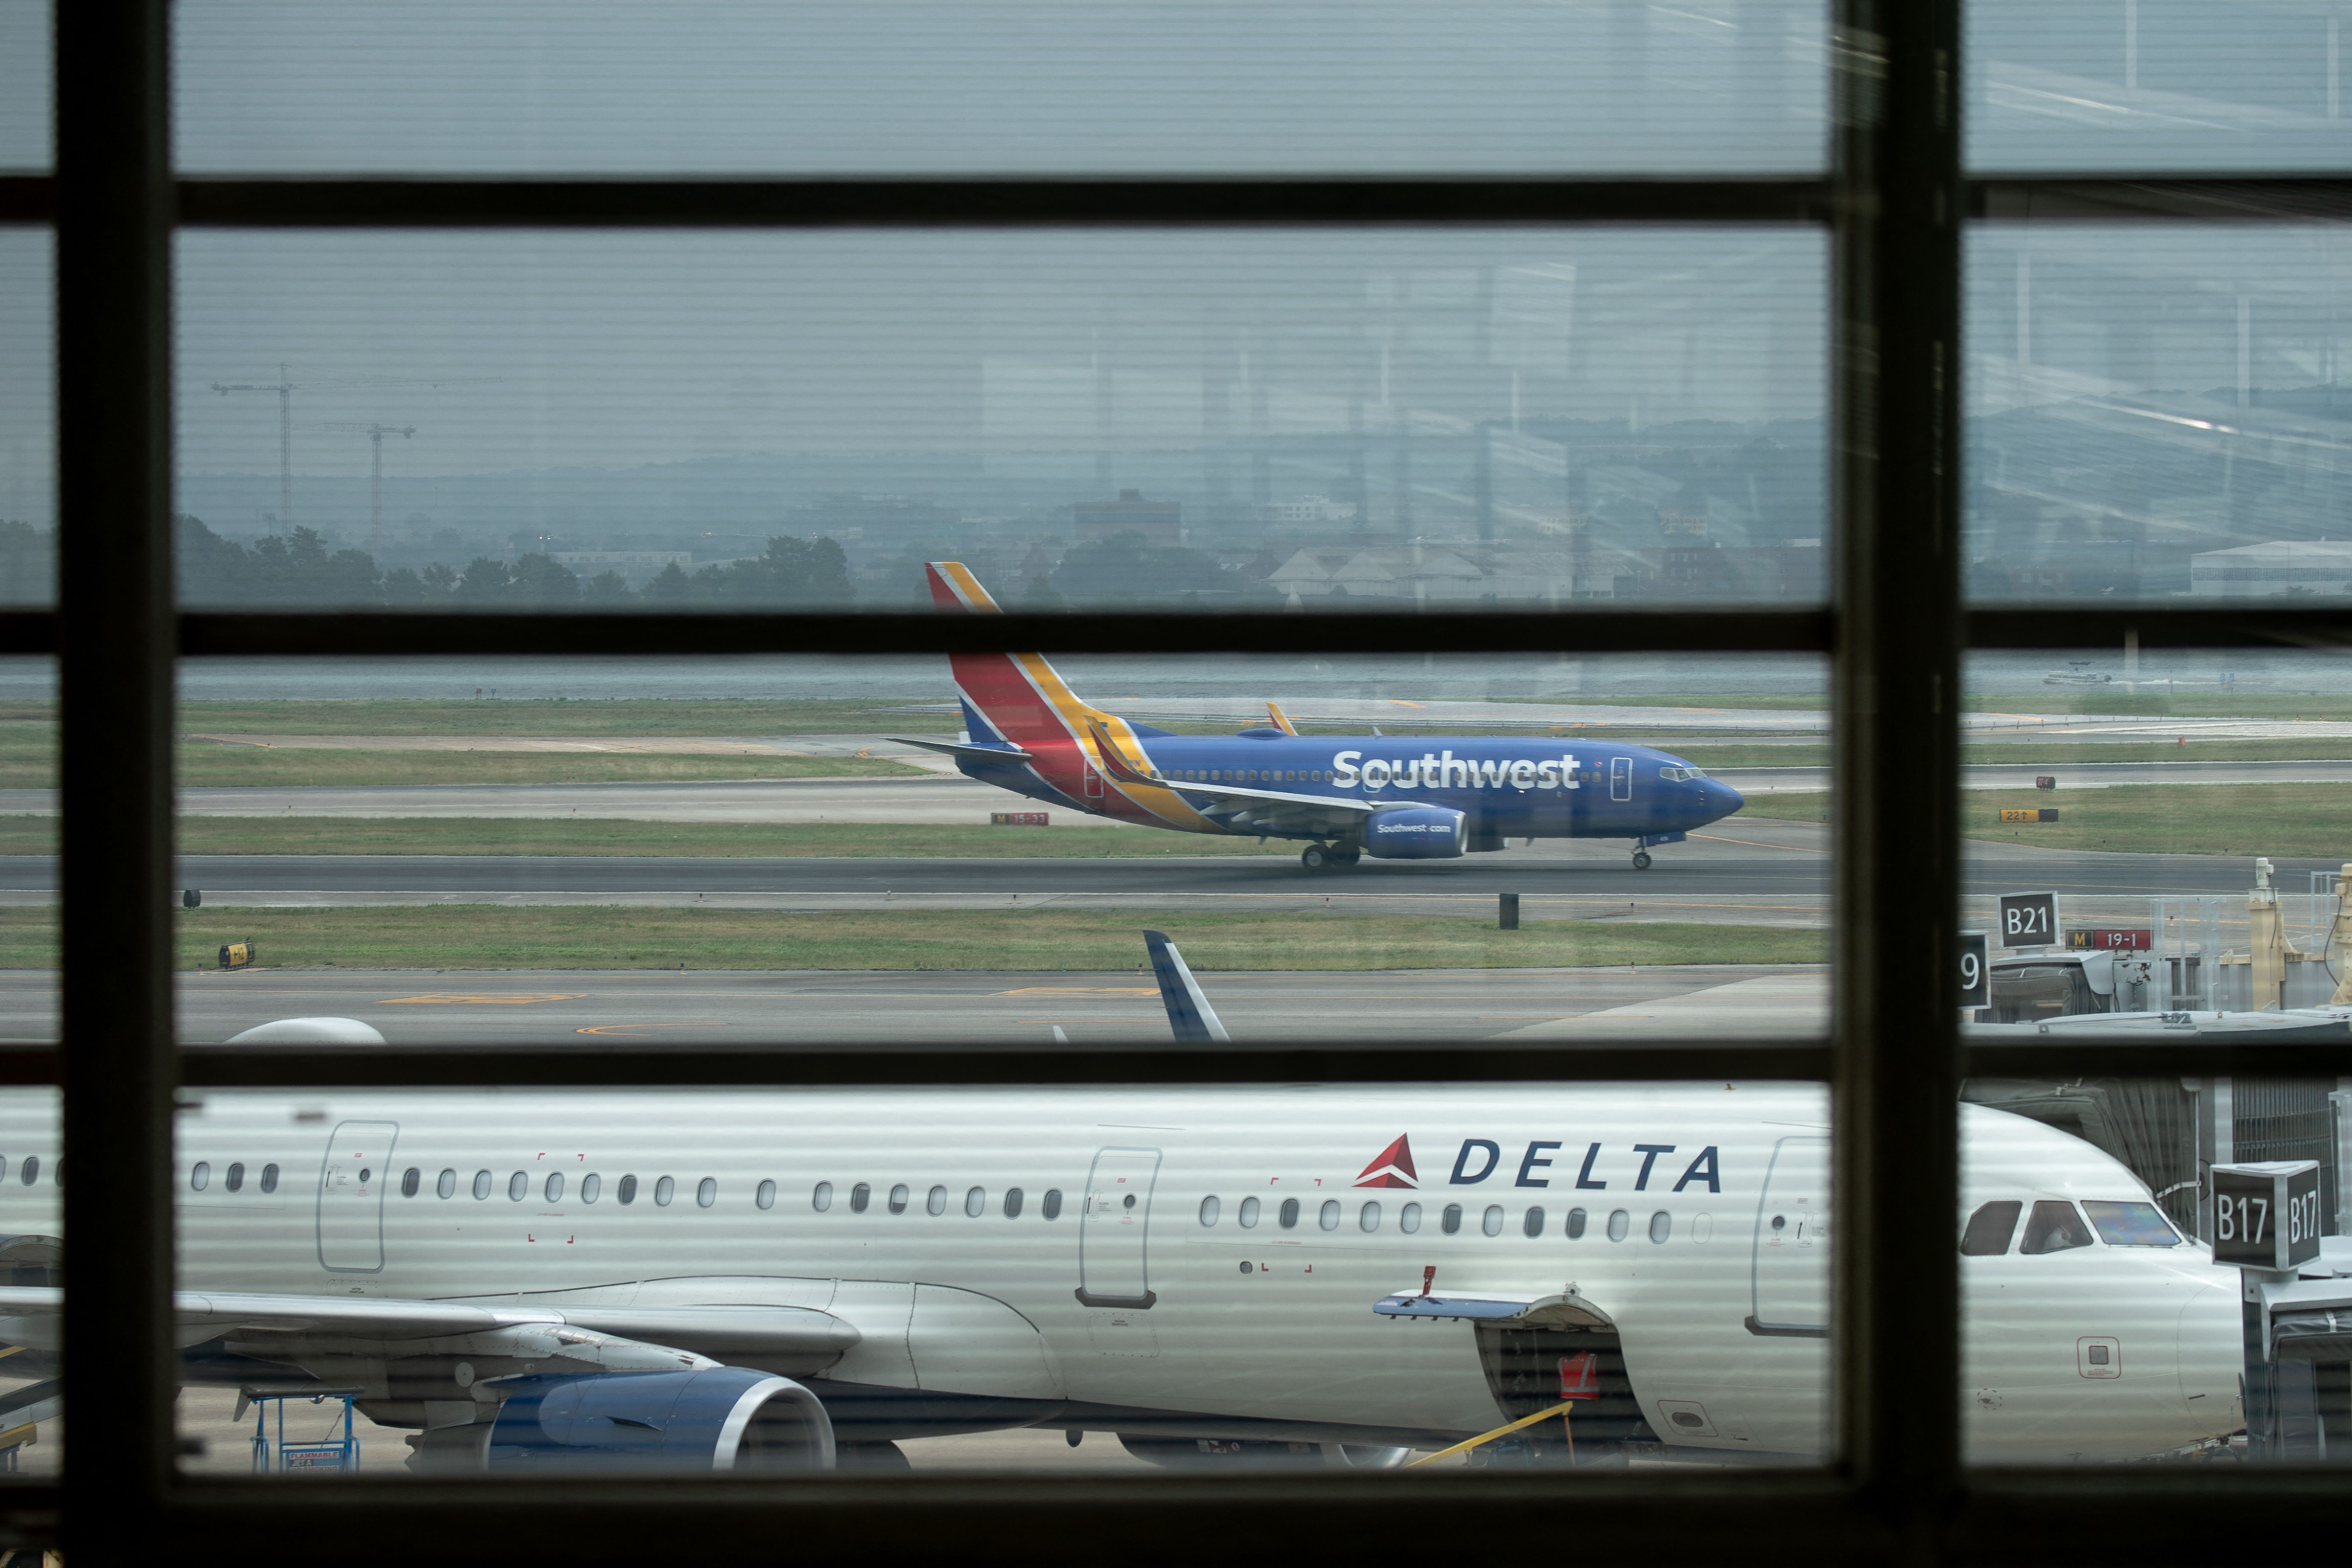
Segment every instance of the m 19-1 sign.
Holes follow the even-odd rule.
[[[2057,945],[2060,942],[2056,892],[2053,891],[2008,893],[1998,896],[1996,941],[2003,947],[2013,948]]]
[[[2217,1264],[2288,1271],[2319,1256],[2321,1225],[2319,1169],[2315,1161],[2284,1161],[2220,1164],[2211,1166],[2214,1210],[2213,1259]]]

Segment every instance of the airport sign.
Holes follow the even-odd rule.
[[[2056,945],[2061,940],[2056,892],[2053,890],[2001,894],[1997,899],[1997,931],[2000,945],[2013,949],[2026,947]]]
[[[2213,1259],[2217,1264],[2288,1272],[2319,1256],[2321,1226],[2319,1167],[2314,1160],[2214,1164],[2211,1168],[2214,1209]]]
[[[2065,932],[2065,944],[2068,948],[2106,951],[2147,951],[2153,947],[2153,933],[2146,929],[2107,928],[2080,928]]]
[[[1959,973],[1960,989],[1958,1005],[1963,1007],[1981,1007],[1990,1005],[1987,933],[1981,931],[1964,931],[1960,932]]]
[[[2005,824],[2053,822],[2059,820],[2060,808],[2051,807],[2032,808],[2001,808],[1999,815],[2000,821]]]

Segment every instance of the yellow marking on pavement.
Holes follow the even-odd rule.
[[[1158,986],[1103,987],[1034,986],[988,994],[1002,996],[1055,994],[1067,995],[1153,995],[1158,994]]]
[[[587,994],[517,993],[508,994],[464,994],[449,993],[425,994],[381,1000],[377,1005],[517,1005],[575,999]]]
[[[1793,849],[1798,851],[1826,855],[1828,850],[1806,846],[1769,844],[1731,838],[1719,836],[1694,833],[1687,836],[1692,838],[1737,845],[1744,847],[1767,847],[1780,849]]]
[[[605,1036],[633,1036],[636,1030],[698,1028],[717,1028],[728,1026],[722,1023],[633,1023],[629,1024],[613,1024],[585,1026],[574,1030],[577,1034]]]
[[[1414,702],[1404,700],[1391,700],[1392,705],[1415,709],[1424,709],[1427,705],[1423,703]]]
[[[1133,1026],[1158,1026],[1162,1021],[1156,1016],[1134,1017],[1069,1017],[1019,1019],[1015,1022],[1026,1026],[1071,1025],[1118,1025]]]

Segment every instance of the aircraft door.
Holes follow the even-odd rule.
[[[1754,1249],[1752,1310],[1747,1326],[1756,1333],[1817,1337],[1827,1332],[1832,1240],[1829,1139],[1816,1136],[1790,1136],[1779,1140],[1767,1177],[1758,1215]]]
[[[381,1121],[345,1121],[334,1130],[326,1156],[320,1186],[317,1214],[317,1240],[320,1263],[328,1269],[353,1272],[377,1272],[383,1267],[382,1214],[384,1191],[392,1179],[391,1158],[398,1124]]]
[[[1076,1298],[1087,1306],[1149,1309],[1157,1299],[1149,1285],[1147,1252],[1148,1219],[1160,1152],[1151,1149],[1104,1148],[1096,1155],[1088,1179],[1080,1226],[1081,1282]]]
[[[1625,757],[1612,757],[1610,762],[1610,797],[1612,802],[1629,802],[1632,797],[1632,759]]]

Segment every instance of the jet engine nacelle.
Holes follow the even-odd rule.
[[[816,1395],[790,1379],[740,1367],[716,1367],[695,1371],[581,1376],[536,1375],[515,1378],[488,1433],[485,1468],[492,1473],[661,1472],[831,1469],[835,1463],[832,1423]]]
[[[1378,858],[1460,858],[1465,851],[1465,813],[1455,808],[1433,807],[1405,807],[1373,813],[1365,827],[1365,851]]]

